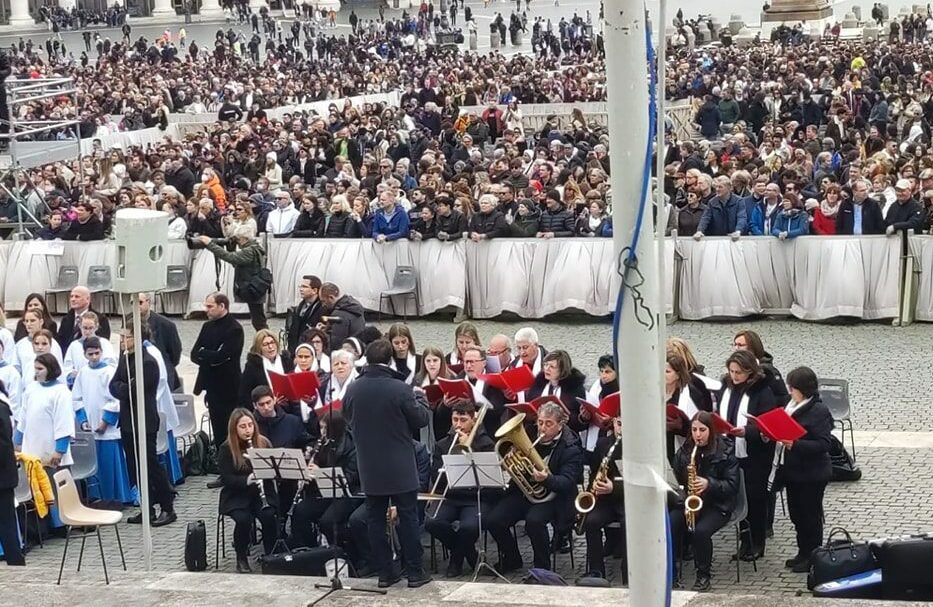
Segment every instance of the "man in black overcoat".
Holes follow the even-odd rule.
[[[62,352],[66,352],[71,342],[81,337],[79,317],[85,312],[92,311],[98,315],[99,325],[97,336],[108,339],[112,336],[107,316],[91,308],[91,293],[87,287],[79,285],[73,288],[69,295],[69,310],[61,320],[56,338],[62,348]]]
[[[148,325],[150,332],[150,341],[162,354],[166,367],[169,386],[172,391],[178,391],[181,387],[181,382],[178,376],[176,368],[180,361],[182,350],[182,343],[176,326],[171,320],[151,310],[151,294],[143,292],[138,295],[142,321]]]

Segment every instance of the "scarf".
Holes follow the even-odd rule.
[[[835,207],[830,207],[826,200],[822,200],[819,207],[821,212],[824,217],[829,218],[835,217],[838,212],[840,207],[838,202]]]
[[[777,443],[775,447],[774,457],[772,463],[772,468],[768,478],[767,486],[767,490],[771,492],[777,471],[784,463],[784,457],[786,449],[783,443]],[[812,401],[812,396],[799,403],[790,400],[785,407],[785,411],[793,418],[794,413]]]

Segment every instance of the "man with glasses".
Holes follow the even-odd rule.
[[[517,331],[515,335],[515,343],[517,351],[517,355],[508,366],[511,368],[516,368],[520,366],[526,365],[531,367],[533,375],[537,376],[543,371],[542,362],[548,352],[544,347],[539,345],[539,340],[537,332],[533,328],[525,327]],[[516,402],[525,402],[525,392],[520,392],[515,395]]]
[[[276,237],[284,237],[290,235],[294,230],[300,213],[295,207],[290,195],[287,190],[280,189],[275,192],[275,198],[276,208],[270,211],[266,219],[266,231]]]
[[[307,275],[302,277],[298,287],[300,299],[297,305],[288,309],[285,323],[286,341],[289,352],[294,353],[301,340],[302,335],[314,328],[320,323],[323,315],[323,306],[320,300],[321,279],[313,275]]]
[[[840,204],[836,220],[836,235],[842,235],[881,234],[885,232],[885,226],[880,204],[869,196],[871,189],[871,183],[866,179],[857,179],[852,186],[852,198],[843,200]]]
[[[477,376],[486,373],[486,355],[479,346],[467,348],[464,352],[462,362],[465,371],[458,377],[466,380],[472,388],[474,402],[479,407],[485,404],[491,407],[484,419],[484,427],[489,435],[492,436],[501,423],[503,417],[506,410],[505,406],[508,401],[504,393],[500,390],[488,384]]]

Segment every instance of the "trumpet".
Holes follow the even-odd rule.
[[[261,501],[261,507],[263,511],[271,507],[269,503],[265,492],[264,483],[262,480],[256,479]],[[247,439],[248,450],[253,449],[253,445],[252,438]],[[249,458],[248,452],[245,457]]]
[[[696,480],[696,457],[698,446],[695,444],[691,455],[690,462],[687,467],[687,477],[686,486],[687,496],[684,503],[686,523],[688,530],[692,532],[695,529],[696,515],[703,507],[703,500],[696,492],[694,488]]]
[[[574,506],[578,513],[575,528],[575,532],[579,535],[583,534],[585,523],[588,513],[594,509],[596,504],[596,499],[595,488],[597,484],[605,480],[608,475],[608,466],[615,451],[622,441],[622,437],[620,434],[601,462],[599,467],[592,479],[589,490],[580,491],[575,499]]]
[[[544,503],[552,500],[555,494],[542,483],[534,480],[532,474],[535,469],[542,471],[547,469],[547,465],[535,448],[541,437],[532,442],[522,424],[526,416],[523,412],[506,421],[496,432],[495,437],[499,439],[495,446],[495,451],[501,459],[501,466],[509,475],[512,480],[531,503]]]

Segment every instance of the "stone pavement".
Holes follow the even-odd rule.
[[[844,526],[856,537],[867,539],[933,530],[933,510],[928,506],[933,480],[930,404],[922,389],[930,375],[926,359],[933,334],[933,325],[920,324],[899,330],[882,324],[834,324],[806,323],[783,319],[732,323],[676,323],[668,330],[690,341],[711,376],[719,373],[730,350],[731,337],[738,328],[749,327],[759,332],[784,374],[796,364],[810,364],[822,376],[849,379],[854,422],[858,432],[858,462],[865,475],[858,483],[830,485],[826,499],[826,527]],[[783,560],[794,554],[793,526],[778,506],[774,535],[756,573],[749,564],[741,564],[741,582],[736,582],[735,565],[728,560],[735,547],[732,529],[724,529],[717,538],[714,565],[714,590],[732,594],[792,595],[805,589],[805,577],[784,570]],[[611,328],[607,320],[561,315],[544,321],[476,321],[484,343],[496,332],[514,333],[520,326],[535,326],[545,347],[567,349],[577,366],[592,377],[597,357],[610,350]],[[207,522],[209,562],[214,565],[214,525],[218,491],[205,489],[207,477],[195,477],[179,487],[179,523],[154,531],[153,569],[168,572],[182,570],[185,522],[201,518]],[[417,347],[436,345],[447,351],[453,346],[454,325],[446,315],[409,321]],[[64,542],[54,540],[28,554],[29,569],[37,579],[54,580]],[[139,572],[143,564],[139,527],[121,526],[130,571]],[[570,580],[583,572],[584,540],[574,539],[575,572],[566,554],[558,557],[558,572]],[[112,533],[105,532],[105,545],[112,574],[116,578],[127,575],[115,569],[119,562]],[[102,578],[96,552],[88,552],[80,579]],[[194,342],[201,322],[177,321],[186,349]],[[187,386],[193,385],[194,369],[186,360],[181,368]],[[232,572],[234,564],[228,547],[228,559],[220,561],[220,571]],[[520,539],[526,564],[532,560],[526,538]],[[75,580],[75,555],[66,569],[66,578]],[[607,564],[616,585],[618,560]],[[244,318],[248,346],[254,333]],[[685,578],[692,583],[692,568],[687,565]],[[282,319],[272,320],[274,331],[281,327]],[[232,529],[228,527],[227,542],[232,542]],[[390,322],[377,323],[384,331]]]

